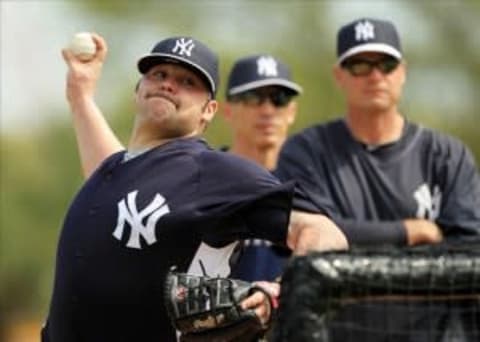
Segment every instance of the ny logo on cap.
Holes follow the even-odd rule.
[[[365,41],[369,39],[374,39],[375,37],[373,24],[368,21],[363,21],[365,22],[359,22],[355,27],[355,39],[358,41],[363,40]]]
[[[278,74],[277,68],[277,64],[276,60],[272,57],[268,56],[268,57],[263,56],[257,59],[257,74],[269,77],[267,76],[277,76]]]
[[[173,53],[177,53],[180,55],[186,55],[190,58],[192,50],[195,46],[192,39],[186,41],[185,38],[181,38],[176,40],[176,44],[172,50]]]

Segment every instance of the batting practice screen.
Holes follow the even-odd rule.
[[[413,248],[384,248],[372,250],[353,250],[346,252],[316,253],[292,259],[283,276],[279,310],[273,333],[273,340],[277,342],[307,341],[350,342],[410,341],[433,342],[471,342],[480,341],[480,242],[451,243]]]

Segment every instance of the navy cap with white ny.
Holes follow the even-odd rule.
[[[266,86],[279,86],[287,89],[296,95],[302,92],[302,87],[293,81],[289,67],[279,59],[269,55],[252,55],[237,60],[230,73],[228,80],[226,94],[227,98],[234,95],[254,89]]]
[[[180,63],[188,67],[194,71],[205,80],[212,95],[214,98],[217,91],[219,80],[218,65],[219,63],[217,55],[207,46],[203,43],[191,37],[173,37],[161,41],[155,44],[150,53],[146,54],[138,60],[138,70],[144,75],[153,66],[161,63],[168,62]]]
[[[337,63],[340,64],[349,57],[364,52],[377,52],[387,54],[399,60],[402,58],[402,52],[399,35],[394,25],[389,21],[370,18],[361,18],[342,26],[338,32],[337,39]]]

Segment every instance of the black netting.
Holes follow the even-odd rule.
[[[372,250],[352,250],[348,252],[318,253],[293,259],[283,277],[279,311],[274,331],[274,341],[300,341],[359,342],[402,341],[442,342],[451,341],[480,341],[480,243],[447,244],[412,248],[396,249],[391,247]]]

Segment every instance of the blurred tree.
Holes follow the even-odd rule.
[[[429,123],[462,139],[472,150],[478,163],[480,160],[480,138],[476,124],[478,120],[478,96],[480,80],[480,39],[474,28],[478,25],[480,17],[480,2],[472,0],[452,0],[435,2],[425,1],[415,2],[415,10],[432,26],[432,30],[435,34],[435,40],[421,50],[414,51],[414,55],[409,59],[414,59],[418,70],[424,68],[428,70],[434,67],[434,71],[438,76],[439,83],[430,84],[431,92],[436,94],[438,103],[443,101],[442,96],[455,97],[461,99],[465,97],[464,91],[470,96],[471,105],[459,108],[445,109],[452,111],[440,116],[436,113],[430,113],[429,119],[423,118]],[[426,108],[425,112],[432,111]],[[472,97],[476,100],[474,104]]]
[[[71,131],[64,126],[57,126],[30,136],[1,137],[1,195],[0,200],[1,216],[1,233],[0,258],[1,262],[0,275],[0,298],[2,317],[0,319],[11,320],[16,317],[38,315],[38,309],[45,309],[51,289],[53,272],[53,263],[58,232],[63,217],[61,213],[65,211],[70,199],[80,184],[79,164],[75,153],[74,138]]]

